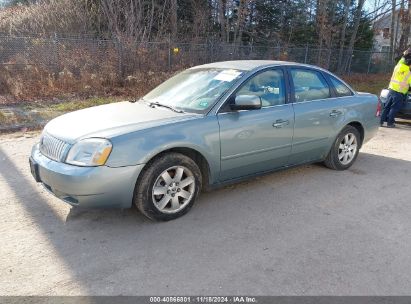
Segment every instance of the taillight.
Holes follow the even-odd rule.
[[[376,111],[375,116],[377,117],[381,116],[382,106],[382,104],[380,98],[378,98],[378,102]]]

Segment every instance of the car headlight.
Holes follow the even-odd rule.
[[[110,154],[112,149],[112,145],[110,141],[106,139],[98,138],[92,138],[88,139],[84,139],[79,141],[72,146],[66,158],[66,163],[75,165],[80,166],[100,166],[105,164]]]

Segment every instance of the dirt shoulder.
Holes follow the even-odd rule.
[[[0,133],[5,133],[21,131],[41,129],[47,122],[56,117],[65,113],[81,109],[119,101],[129,99],[126,97],[97,97],[81,100],[80,98],[62,102],[37,102],[6,105],[0,105]]]

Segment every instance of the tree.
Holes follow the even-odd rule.
[[[347,55],[345,61],[344,67],[344,71],[347,71],[349,67],[350,62],[352,58],[353,51],[354,45],[356,41],[357,34],[361,19],[361,15],[363,7],[365,0],[358,0],[358,5],[355,11],[353,22],[353,29],[347,50]]]
[[[391,20],[390,41],[390,58],[393,59],[394,53],[394,40],[395,36],[394,35],[395,25],[396,7],[396,0],[392,0]]]
[[[322,56],[322,51],[325,35],[325,33],[327,29],[327,25],[328,23],[326,9],[328,2],[328,0],[317,0],[317,18],[316,22],[318,37],[319,41],[318,42],[319,47],[317,60],[317,64],[320,65]]]
[[[400,38],[399,49],[403,51],[407,48],[408,42],[408,38],[410,34],[411,20],[411,0],[408,0],[408,8],[407,13],[403,14],[401,19],[402,29],[401,37]]]
[[[399,0],[401,1],[400,8],[400,9],[397,16],[396,21],[395,31],[394,46],[394,54],[397,53],[398,53],[398,38],[400,26],[400,19],[403,17],[401,17],[404,13],[404,0]]]
[[[225,13],[227,1],[225,0],[218,0],[218,17],[219,29],[221,41],[225,42],[229,42],[227,41],[226,28],[226,18]]]
[[[365,33],[370,24],[362,21],[367,16],[361,13],[364,0],[8,0],[9,5],[14,6],[2,11],[7,18],[0,17],[0,32],[6,32],[18,35],[35,34],[49,36],[55,32],[72,34],[85,33],[99,37],[123,39],[130,41],[166,41],[170,38],[175,42],[200,43],[215,41],[240,45],[249,44],[286,48],[287,47],[313,45],[324,52],[318,52],[317,63],[326,66],[333,59],[331,49],[337,49],[339,71],[343,72],[347,65],[345,53],[358,46],[358,27]],[[387,8],[386,0],[374,0],[376,4],[370,18],[374,18]],[[368,31],[363,37],[371,41]],[[396,2],[405,0],[392,0]]]
[[[344,3],[343,16],[343,20],[341,25],[340,42],[339,53],[338,58],[337,69],[338,73],[342,73],[343,64],[342,66],[343,59],[344,47],[345,47],[346,33],[346,32],[349,14],[350,4],[351,0],[345,0]]]
[[[170,23],[171,37],[172,41],[176,41],[178,29],[177,21],[178,23],[177,16],[178,7],[177,4],[177,0],[171,0],[170,7]]]

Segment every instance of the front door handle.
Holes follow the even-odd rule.
[[[276,120],[276,122],[274,122],[272,126],[276,128],[280,128],[284,126],[289,124],[289,120],[284,120],[278,119],[280,120]]]
[[[342,111],[334,110],[330,112],[329,116],[332,117],[337,117],[342,114]]]

